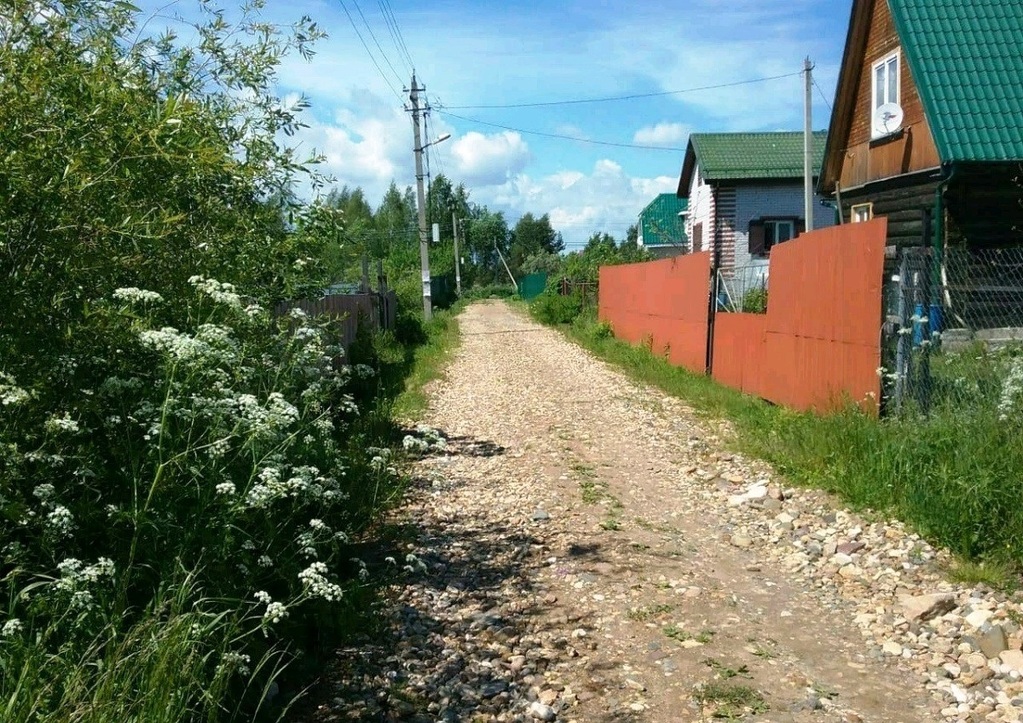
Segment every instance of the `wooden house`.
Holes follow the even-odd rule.
[[[887,216],[890,258],[901,258],[904,247],[920,247],[932,259],[924,262],[934,280],[944,274],[946,302],[964,327],[1002,322],[982,318],[979,302],[985,295],[991,309],[1021,298],[1008,288],[1010,300],[992,301],[995,287],[1004,289],[1011,259],[1023,260],[1023,189],[1023,3],[1019,0],[853,0],[850,20],[818,190],[839,202],[843,222],[864,221],[876,216]],[[961,292],[953,305],[949,287],[958,286]],[[944,261],[950,256],[961,261],[953,268]]]

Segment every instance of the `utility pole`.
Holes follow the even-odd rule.
[[[460,262],[458,240],[459,242],[458,225],[457,212],[453,210],[452,215],[454,246],[455,275],[456,281],[456,292],[459,297],[461,296]]]
[[[427,230],[423,164],[422,158],[423,150],[420,119],[419,91],[426,89],[418,87],[414,72],[411,83],[410,98],[412,108],[415,148],[414,146],[417,187],[418,211],[422,284],[424,318],[429,321],[432,317],[432,307],[428,239]]]
[[[812,119],[812,74],[813,66],[808,56],[804,63],[805,85],[804,114],[804,178],[805,228],[808,233],[814,229],[813,182],[813,142]]]

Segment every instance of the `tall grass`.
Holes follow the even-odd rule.
[[[642,347],[635,347],[610,337],[592,317],[580,317],[573,325],[560,327],[577,343],[636,378],[684,400],[705,416],[731,419],[738,433],[732,443],[740,450],[769,461],[793,482],[834,492],[856,508],[883,511],[909,523],[923,535],[968,560],[990,560],[1018,567],[1023,563],[1023,429],[1018,413],[1005,418],[991,405],[964,409],[949,405],[926,417],[916,415],[877,420],[852,408],[826,416],[783,409],[717,384],[711,379],[674,366]]]

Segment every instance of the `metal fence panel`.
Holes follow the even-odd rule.
[[[937,253],[929,248],[907,248],[900,253],[898,273],[889,282],[886,301],[888,341],[885,367],[880,370],[895,412],[929,414],[935,410],[955,414],[979,414],[1003,417],[1023,411],[1023,247],[992,249],[950,247]]]
[[[546,288],[548,280],[548,274],[544,272],[539,272],[523,276],[518,283],[518,292],[520,297],[526,301],[530,301],[543,293]]]

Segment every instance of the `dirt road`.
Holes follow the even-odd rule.
[[[766,466],[728,453],[720,424],[701,419],[679,402],[635,383],[502,302],[473,304],[461,317],[462,344],[443,381],[433,385],[428,423],[447,436],[447,448],[420,461],[421,482],[394,522],[407,532],[409,579],[394,587],[386,612],[389,630],[379,646],[342,652],[331,701],[321,708],[322,720],[508,721],[517,720],[680,722],[712,719],[783,721],[931,721],[968,711],[929,685],[909,660],[916,649],[878,638],[886,630],[915,636],[920,630],[898,607],[895,594],[943,591],[930,550],[895,526],[862,523],[816,493],[788,489]]]

